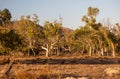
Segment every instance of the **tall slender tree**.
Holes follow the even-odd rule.
[[[48,21],[46,21],[43,27],[43,31],[45,36],[45,40],[43,45],[42,48],[42,49],[46,50],[46,57],[48,57],[50,52],[52,51],[50,50],[53,50],[55,46],[58,48],[58,45],[57,44],[60,40],[62,36],[61,35],[61,24],[60,23],[56,21],[53,23],[52,23]],[[58,53],[59,53],[59,52],[58,51]]]
[[[34,18],[33,21],[31,19],[29,15],[28,16],[27,15],[25,19],[24,16],[21,16],[20,22],[19,20],[18,23],[16,26],[18,28],[15,28],[16,31],[21,35],[22,35],[25,40],[25,43],[27,47],[28,53],[29,56],[30,52],[31,50],[35,56],[36,55],[34,49],[34,45],[38,36],[39,33],[37,33],[41,30],[40,29],[39,25],[35,24],[37,23],[36,19],[38,18],[34,17],[36,18],[34,22]]]

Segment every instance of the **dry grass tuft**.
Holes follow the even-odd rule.
[[[89,79],[86,77],[80,77],[76,78],[72,77],[67,77],[63,79]]]
[[[62,76],[61,76],[60,72],[56,71],[57,72],[54,72],[50,69],[49,69],[48,65],[47,65],[41,69],[37,68],[39,67],[31,68],[33,67],[29,68],[31,69],[27,68],[27,65],[24,65],[24,68],[20,68],[16,71],[15,72],[15,79],[61,79]]]
[[[80,79],[90,79],[86,77],[79,77],[81,78],[77,78]]]
[[[10,61],[9,57],[1,57],[0,60],[0,64],[5,64],[10,62]]]
[[[73,77],[65,77],[67,78],[63,78],[66,79],[77,79]]]
[[[45,68],[43,69],[37,73],[39,75],[39,79],[61,79],[61,77],[62,77],[60,72],[58,71],[54,72],[52,71],[48,68]]]
[[[112,68],[107,68],[104,70],[106,74],[106,75],[111,76],[115,76],[120,75],[120,68],[119,67],[116,67]]]
[[[34,79],[32,75],[33,74],[31,74],[25,70],[23,69],[19,69],[21,70],[17,70],[15,73],[15,75],[16,79]]]

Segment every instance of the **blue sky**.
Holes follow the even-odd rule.
[[[87,14],[87,9],[89,6],[94,7],[95,7],[99,8],[100,12],[98,16],[97,17],[97,21],[103,22],[105,20],[109,19],[111,23],[112,24],[116,23],[120,23],[120,0],[0,0],[0,9],[8,8],[10,11],[12,15],[12,20],[17,20],[23,15],[33,15],[34,13],[38,15],[39,17],[39,24],[42,25],[46,21],[50,21],[52,22],[57,19],[59,20],[59,16],[62,16],[63,20],[63,26],[65,26],[73,29],[77,28],[82,25],[83,25],[83,22],[81,22],[81,19],[83,15]]]

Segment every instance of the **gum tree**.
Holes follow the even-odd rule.
[[[26,19],[24,16],[21,16],[21,18],[17,23],[15,26],[15,30],[21,35],[22,35],[23,39],[24,37],[24,42],[27,48],[26,48],[28,52],[28,56],[30,53],[31,50],[33,54],[36,55],[34,49],[36,47],[34,47],[37,40],[37,38],[39,34],[40,28],[38,24],[37,25],[37,21],[38,21],[36,16],[34,15],[33,19],[32,21],[29,15],[27,17],[26,15]]]
[[[43,42],[44,43],[43,46],[41,46],[43,50],[44,49],[46,51],[46,57],[48,57],[50,52],[52,52],[52,51],[55,48],[55,49],[57,48],[58,49],[59,47],[58,43],[60,42],[60,40],[63,37],[61,36],[61,23],[58,22],[56,21],[54,23],[51,23],[51,22],[47,21],[44,23],[44,26],[43,26],[43,32],[45,36],[45,38],[44,38],[44,42]],[[58,52],[57,53],[59,55],[59,50],[57,50]],[[55,47],[57,47],[55,48]]]
[[[5,26],[9,23],[10,23],[11,18],[12,18],[11,14],[9,10],[5,8],[5,10],[4,8],[1,12],[0,10],[0,21],[1,25]]]

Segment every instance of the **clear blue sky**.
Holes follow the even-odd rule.
[[[113,24],[116,23],[120,23],[120,0],[0,0],[0,9],[8,8],[10,11],[12,15],[12,20],[17,20],[23,15],[31,15],[35,13],[36,14],[39,16],[39,20],[40,20],[39,24],[42,25],[47,20],[52,22],[57,19],[59,19],[59,16],[62,16],[63,20],[63,26],[64,26],[75,29],[84,24],[81,21],[82,16],[86,14],[87,13],[87,9],[89,6],[94,7],[96,7],[100,9],[100,12],[98,16],[97,17],[97,21],[101,21],[102,23],[103,19],[105,19],[109,18],[111,23]]]

